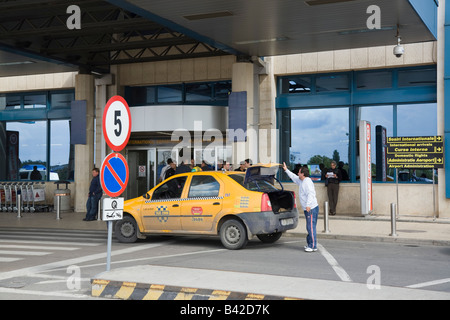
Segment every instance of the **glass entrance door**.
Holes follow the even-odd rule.
[[[156,179],[157,183],[158,183],[163,180],[164,177],[161,177],[161,173],[163,168],[167,165],[167,161],[170,157],[177,165],[178,166],[179,165],[178,160],[178,150],[176,149],[168,149],[158,148],[156,152],[157,154],[157,168],[156,173],[157,171]]]
[[[141,196],[155,186],[157,182],[156,177],[156,149],[131,150],[127,149],[127,160],[129,168],[129,182],[126,191],[126,199],[129,199]]]

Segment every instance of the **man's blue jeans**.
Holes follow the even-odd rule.
[[[86,204],[87,213],[86,216],[86,220],[94,220],[98,212],[98,203],[102,196],[100,193],[99,195],[89,196],[87,201]]]
[[[306,220],[306,227],[308,234],[306,239],[307,241],[307,245],[308,247],[313,249],[317,249],[317,237],[316,228],[318,217],[319,210],[319,206],[314,207],[316,208],[311,209],[309,213],[306,211],[304,211],[305,216]]]

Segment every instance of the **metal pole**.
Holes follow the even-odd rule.
[[[56,204],[57,205],[56,212],[56,220],[60,220],[61,219],[60,216],[60,212],[61,200],[61,196],[59,195],[57,195]]]
[[[330,202],[326,201],[324,203],[324,229],[323,233],[330,233],[329,226],[329,203]]]
[[[433,167],[433,194],[432,192],[433,196],[433,221],[436,221],[437,214],[436,209],[436,204],[435,187],[435,170]]]
[[[396,237],[397,236],[396,231],[396,205],[395,203],[391,203],[390,207],[391,213],[391,232],[390,236]]]
[[[17,194],[17,210],[18,208],[17,212],[18,212],[17,218],[21,218],[22,206],[22,201],[21,194]]]
[[[398,173],[399,169],[395,169],[396,171],[396,188],[397,204],[397,211],[399,211],[399,175]],[[398,212],[397,212],[398,214],[400,213]]]
[[[107,260],[106,271],[110,271],[111,258],[111,254],[112,236],[112,221],[107,221],[108,234],[107,247]]]

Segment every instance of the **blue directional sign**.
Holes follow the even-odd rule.
[[[110,153],[104,160],[101,167],[100,174],[100,179],[103,191],[111,197],[117,197],[122,194],[126,187],[128,182],[129,176],[129,171],[128,164],[126,160],[121,154],[117,153]]]

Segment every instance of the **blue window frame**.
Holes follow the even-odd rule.
[[[75,97],[74,90],[56,90],[52,91],[0,94],[0,131],[4,137],[13,134],[17,136],[18,144],[14,147],[5,139],[0,140],[0,144],[5,153],[0,155],[0,180],[29,180],[29,167],[35,165],[40,168],[42,180],[46,181],[55,180],[73,180],[73,155],[74,149],[70,142],[71,103]]]
[[[357,182],[359,178],[357,164],[357,127],[359,119],[371,121],[373,127],[380,124],[388,128],[388,136],[437,135],[437,75],[435,66],[426,66],[422,67],[374,70],[328,74],[300,75],[278,77],[276,105],[277,111],[277,124],[280,131],[280,161],[307,163],[322,160],[328,162],[335,158],[340,158],[345,164],[344,168],[349,170],[350,182]],[[326,154],[322,147],[327,146]],[[372,148],[375,149],[375,141]],[[426,172],[427,176],[432,172]]]
[[[137,87],[125,87],[125,97],[130,107],[141,106],[170,104],[203,105],[227,106],[229,93],[231,92],[231,81],[218,81],[216,82],[203,82],[187,83],[164,85]]]

